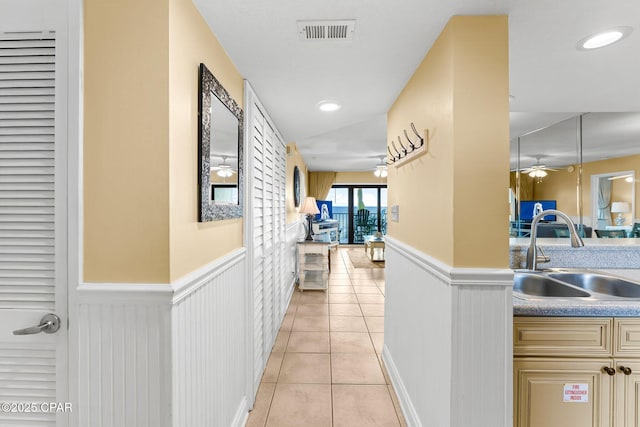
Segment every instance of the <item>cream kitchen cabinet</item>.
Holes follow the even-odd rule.
[[[640,318],[515,317],[514,324],[514,427],[558,427],[562,426],[591,427],[635,427],[640,426],[637,413],[640,408]]]
[[[616,375],[615,404],[615,411],[614,418],[616,421],[615,426],[622,427],[635,427],[640,426],[640,418],[638,412],[640,408],[640,360],[622,359],[615,359],[617,371]]]
[[[611,397],[613,393],[613,378],[602,371],[604,366],[613,369],[611,360],[605,359],[571,359],[547,358],[516,358],[514,362],[514,373],[516,404],[514,408],[515,426],[542,427],[601,427],[610,426],[612,409],[611,404]],[[569,394],[576,385],[580,389],[587,389],[586,394],[579,395]],[[582,400],[569,400],[574,395]]]

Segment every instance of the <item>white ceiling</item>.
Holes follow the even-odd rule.
[[[636,0],[510,0],[406,0],[397,2],[385,0],[327,0],[320,2],[289,0],[270,2],[255,0],[193,0],[242,75],[251,82],[287,142],[296,142],[310,170],[360,171],[373,170],[386,150],[386,112],[452,15],[509,14],[510,84],[512,120],[512,138],[583,112],[640,112],[640,24],[640,1]],[[321,19],[356,19],[353,42],[308,43],[298,39],[296,21]],[[615,45],[592,51],[577,51],[576,42],[589,34],[615,26],[630,26],[635,30],[629,37]],[[321,113],[316,105],[322,99],[336,99],[342,104],[342,109],[333,113]],[[640,138],[626,134],[626,143],[640,147]],[[616,148],[609,144],[608,153],[615,152]],[[563,146],[551,143],[551,149]]]

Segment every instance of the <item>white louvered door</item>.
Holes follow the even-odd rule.
[[[252,245],[253,296],[254,336],[253,350],[254,354],[254,380],[256,391],[269,354],[264,352],[265,346],[263,337],[264,323],[264,303],[263,299],[264,287],[264,218],[264,169],[263,138],[264,116],[258,111],[249,117],[250,122],[247,126],[252,145],[252,168],[247,174],[251,178],[251,184],[247,186],[251,192],[250,196],[252,207],[249,212],[252,217],[252,226],[251,233],[253,238],[249,240]]]
[[[273,140],[274,157],[273,166],[273,174],[274,178],[273,191],[273,240],[274,248],[272,262],[273,260],[274,306],[274,314],[276,321],[273,335],[277,334],[281,319],[283,318],[287,307],[287,299],[288,293],[286,287],[287,284],[284,275],[285,261],[284,256],[286,239],[285,235],[286,213],[286,197],[285,193],[286,181],[286,148],[284,142],[274,133]]]
[[[275,340],[274,330],[276,323],[274,316],[274,303],[273,256],[274,247],[273,236],[274,221],[273,204],[273,164],[274,160],[273,153],[273,130],[270,128],[269,123],[265,123],[263,147],[264,153],[264,158],[263,162],[264,166],[263,229],[263,246],[264,250],[263,259],[263,281],[264,285],[263,296],[264,308],[263,306],[264,322],[263,326],[264,346],[264,350],[267,357],[270,353]]]
[[[0,402],[12,403],[9,413],[5,405],[0,412],[0,426],[47,426],[66,425],[69,414],[52,413],[44,403],[66,401],[68,397],[68,381],[64,364],[66,360],[67,333],[66,270],[66,176],[65,172],[66,141],[56,135],[56,127],[64,128],[65,119],[56,114],[56,42],[54,32],[39,33],[0,33]],[[54,334],[13,335],[11,331],[37,325],[46,313],[55,313],[63,320],[60,330]],[[25,411],[24,402],[35,403]]]
[[[251,347],[253,352],[251,365],[253,390],[248,393],[254,395],[276,338],[288,303],[287,297],[291,294],[287,291],[282,275],[284,258],[285,224],[285,210],[286,152],[284,143],[256,97],[248,82],[245,86],[245,113],[247,136],[247,158],[245,176],[248,184],[246,233],[248,250],[252,264],[252,307],[253,342]]]

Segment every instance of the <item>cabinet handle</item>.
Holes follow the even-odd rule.
[[[615,369],[614,369],[610,367],[605,366],[604,368],[603,366],[603,371],[606,373],[611,376],[615,375]]]
[[[622,366],[619,366],[619,370],[625,374],[626,375],[631,375],[632,371],[631,368]]]

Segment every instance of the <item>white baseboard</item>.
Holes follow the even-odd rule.
[[[383,346],[382,358],[386,369],[399,402],[403,415],[408,426],[413,427],[423,427],[416,412],[415,408],[400,376],[394,361],[387,347]]]
[[[236,414],[230,427],[244,427],[248,419],[249,413],[249,407],[248,402],[245,396],[240,403],[236,412]]]

